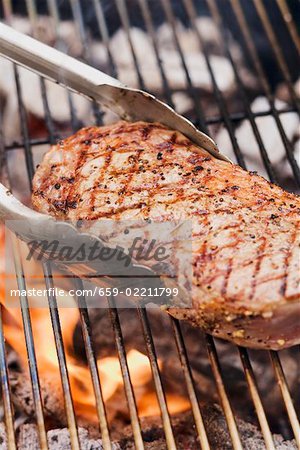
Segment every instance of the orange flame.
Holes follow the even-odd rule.
[[[89,368],[80,364],[74,355],[73,342],[73,335],[75,327],[79,320],[79,313],[73,298],[69,296],[68,303],[74,307],[59,308],[60,320],[67,362],[70,385],[76,413],[78,417],[91,422],[97,422],[97,417],[93,388]],[[51,322],[50,312],[48,308],[31,308],[30,313],[32,324],[40,382],[43,385],[45,379],[50,379],[53,386],[61,386],[59,367]],[[151,384],[152,375],[148,357],[135,349],[128,351],[127,360],[132,382],[136,396],[138,411],[140,416],[159,415],[160,411],[154,388]],[[27,355],[23,329],[21,312],[19,308],[9,308],[3,308],[4,326],[4,333],[7,341],[16,351],[24,368],[27,368]],[[99,358],[97,362],[104,400],[107,404],[123,386],[123,379],[118,357],[109,357]],[[0,226],[0,241],[1,245],[0,256],[0,303],[6,306],[5,296],[4,231]],[[189,402],[179,394],[167,394],[168,407],[171,414],[185,410],[190,407]],[[37,285],[37,288],[44,289],[44,286]],[[37,265],[31,260],[30,264]],[[158,366],[162,366],[160,360]]]

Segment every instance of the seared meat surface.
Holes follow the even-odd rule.
[[[236,165],[214,158],[179,132],[170,130],[159,124],[120,122],[110,126],[86,128],[53,146],[45,156],[34,177],[32,201],[35,208],[41,212],[63,219],[75,221],[82,219],[149,219],[159,221],[191,219],[193,224],[192,246],[193,250],[193,269],[192,308],[170,308],[169,313],[181,319],[185,319],[215,335],[250,347],[275,349],[300,343],[299,224],[300,201],[298,196],[286,192],[254,173],[248,172]]]

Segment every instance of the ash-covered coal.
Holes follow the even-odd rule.
[[[280,183],[294,192],[296,188],[293,182],[293,171],[288,159],[286,149],[277,125],[273,116],[268,114],[256,118],[255,121],[270,162]],[[261,175],[268,179],[268,174],[262,158],[258,143],[249,120],[245,119],[237,125],[235,135],[240,149],[242,153],[248,170],[255,171]],[[287,112],[280,115],[280,120],[288,141],[293,145],[294,151],[294,158],[299,164],[300,158],[300,122],[299,115],[295,112]],[[220,149],[233,161],[236,161],[236,156],[234,152],[231,140],[225,127],[222,127],[217,133],[215,137]],[[266,97],[260,96],[255,99],[251,105],[251,111],[255,114],[264,113],[270,109],[270,104]],[[275,107],[279,112],[288,108],[288,103],[275,99]]]
[[[283,79],[282,73],[278,68],[276,57],[256,11],[254,3],[247,0],[241,0],[241,4],[257,51],[272,88]],[[264,0],[263,2],[278,39],[283,46],[282,50],[294,82],[299,75],[299,56],[291,38],[285,22],[287,18],[283,17],[277,4],[274,0]],[[249,54],[234,12],[230,4],[221,0],[217,0],[217,4],[225,25],[236,41],[240,43],[250,71],[253,67],[253,63]],[[98,40],[101,36],[93,0],[79,0],[83,22],[89,34]],[[109,35],[110,37],[123,26],[117,1],[103,0],[101,4]],[[126,0],[131,26],[142,30],[146,28],[139,0]],[[153,0],[149,3],[153,25],[155,30],[166,21],[166,17],[161,0]],[[171,0],[172,9],[175,17],[186,28],[190,28],[190,22],[184,4],[181,0]],[[62,21],[73,21],[78,11],[68,2],[63,1],[58,3],[59,14]],[[287,4],[295,23],[299,25],[300,17],[299,3],[294,0],[287,0]],[[28,15],[26,3],[22,0],[13,0],[12,5],[14,13],[23,17]],[[210,13],[206,2],[202,1],[193,2],[199,16],[206,18]],[[36,6],[39,15],[49,15],[47,2],[37,1]],[[0,2],[0,17],[4,18],[4,7]]]
[[[37,426],[33,424],[25,424],[21,426],[18,436],[17,441],[18,450],[39,450],[40,448]],[[67,428],[62,428],[60,429],[54,429],[47,432],[48,446],[49,450],[72,450],[69,432]],[[78,434],[81,450],[103,450],[102,440],[91,438],[87,430],[83,428],[78,428]],[[7,450],[7,439],[4,426],[0,422],[0,441],[2,438],[2,442],[0,445],[1,450]],[[121,450],[120,446],[116,443],[112,443],[112,450]]]
[[[148,314],[156,348],[157,355],[161,362],[161,375],[166,392],[180,392],[185,393],[185,383],[172,330],[170,318],[156,308],[149,308]],[[268,353],[263,351],[250,351],[251,360],[258,382],[259,388],[270,424],[274,432],[282,433],[286,436],[290,436],[290,430],[281,394],[275,379],[272,365]],[[238,352],[236,347],[225,341],[216,340],[219,358],[229,396],[235,411],[246,420],[255,421],[255,414],[253,405]],[[196,388],[199,399],[211,402],[218,402],[216,387],[207,354],[205,338],[201,330],[182,322],[181,327],[183,331],[190,364],[192,368]],[[89,310],[90,314],[94,339],[99,356],[117,355],[114,338],[108,311],[104,308]],[[142,353],[146,354],[145,342],[140,324],[136,312],[132,309],[120,309],[119,313],[126,350],[136,349]],[[280,356],[292,397],[296,405],[300,405],[299,378],[300,369],[299,352],[295,347],[280,352]],[[84,354],[80,328],[80,324],[74,334],[75,348],[82,350],[77,354],[84,362]],[[298,406],[298,413],[300,413],[300,407]]]
[[[215,405],[201,404],[201,410],[209,442],[211,446],[214,450],[232,450],[232,442],[228,430],[225,418],[219,407]],[[193,450],[199,449],[199,440],[197,436],[193,417],[191,412],[176,414],[172,418],[172,425],[174,436],[178,450]],[[142,436],[146,450],[166,450],[166,445],[165,436],[160,417],[148,417],[141,419]],[[237,420],[237,424],[242,444],[245,450],[265,450],[266,446],[262,434],[257,427],[241,420]],[[39,450],[39,445],[37,426],[33,424],[25,424],[21,426],[17,439],[18,448],[22,450]],[[70,436],[67,428],[49,430],[47,434],[49,450],[71,450]],[[114,433],[112,447],[113,450],[135,450],[135,445],[131,426],[119,429],[119,433]],[[100,438],[92,437],[87,429],[79,428],[78,433],[82,450],[102,450],[103,446]],[[294,440],[285,440],[279,435],[273,435],[273,438],[276,450],[296,450],[297,446]],[[0,446],[1,450],[7,450],[7,438],[4,424],[0,422]]]
[[[181,399],[188,398],[185,382],[177,351],[169,317],[155,308],[148,311],[163,384],[168,401],[179,401],[177,393],[180,393]],[[293,439],[284,405],[267,352],[251,350],[250,355],[259,390],[271,429],[275,433],[279,433],[286,439]],[[235,413],[246,422],[250,424],[258,423],[237,349],[227,342],[216,340],[218,354],[224,377],[226,388]],[[210,404],[218,401],[216,386],[207,354],[205,339],[201,331],[186,324],[182,324],[189,360],[192,369],[195,387],[199,401]],[[139,410],[143,415],[150,407],[140,402],[152,402],[153,385],[145,379],[149,375],[144,374],[145,383],[137,385],[134,380],[139,379],[138,373],[133,373],[130,361],[132,353],[146,355],[145,343],[136,312],[132,309],[119,309],[119,312],[125,345]],[[12,401],[18,418],[16,424],[18,431],[24,422],[34,422],[35,411],[29,374],[22,370],[16,355],[8,347],[8,355],[14,355],[8,359]],[[63,394],[59,381],[42,371],[40,375],[41,394],[44,406],[44,412],[47,429],[63,428],[67,425],[64,407]],[[112,359],[117,357],[115,342],[108,311],[103,308],[89,310],[95,347],[103,367],[106,358]],[[113,438],[121,439],[119,433],[131,422],[123,387],[120,385],[114,393],[106,402],[107,414]],[[300,405],[299,378],[300,371],[298,349],[292,348],[281,352],[280,357],[294,403],[296,407]],[[78,325],[73,335],[74,356],[78,368],[87,366],[80,325]],[[85,417],[78,412],[78,425],[85,428],[91,426],[93,430],[97,430],[97,416]],[[160,411],[153,402],[152,410],[158,415]],[[190,406],[183,404],[182,411]],[[152,419],[142,418],[147,423]],[[142,367],[136,366],[136,370],[140,371]],[[102,372],[102,384],[105,379]]]
[[[230,102],[232,110],[238,109],[239,102],[237,88],[234,82],[234,74],[230,63],[225,56],[223,43],[218,28],[209,17],[197,17],[195,21],[195,28],[186,28],[178,20],[175,24],[175,30],[183,55],[183,61],[178,51],[171,25],[167,23],[161,24],[156,31],[156,38],[159,51],[159,60],[155,53],[151,37],[143,29],[136,27],[130,28],[130,43],[126,31],[120,27],[111,37],[109,47],[114,63],[116,75],[121,82],[135,88],[141,87],[132,49],[133,48],[145,89],[164,98],[164,83],[159,64],[164,72],[174,104],[179,112],[194,115],[194,93],[201,99],[206,115],[216,115],[220,112],[214,101],[212,81],[197,34],[201,32],[203,43],[210,54],[210,60],[219,89]],[[57,29],[51,16],[39,16],[34,29],[28,19],[13,15],[10,25],[20,31],[37,38],[48,45],[56,47],[76,58],[85,56],[85,48],[74,21],[62,21]],[[49,110],[56,129],[61,132],[70,120],[70,96],[72,100],[73,113],[77,116],[78,126],[90,124],[93,120],[91,103],[82,97],[68,93],[65,89],[50,81],[46,81],[46,96]],[[0,102],[2,98],[4,138],[7,144],[20,139],[21,133],[19,106],[16,96],[14,71],[12,63],[0,57]],[[29,70],[19,67],[20,90],[23,104],[28,114],[37,121],[45,117],[45,101],[42,97],[40,78]],[[92,39],[88,43],[89,63],[105,72],[111,71],[109,54],[104,43],[100,40]],[[240,46],[231,39],[230,47],[239,67],[240,75],[246,87],[251,91],[257,89],[257,81],[245,67]],[[30,137],[47,132],[47,127],[40,125],[40,130],[34,127],[31,119]],[[110,122],[116,118],[109,113],[103,117],[104,123]],[[190,79],[196,92],[190,90]]]
[[[218,406],[206,404],[202,406],[202,413],[208,439],[213,450],[233,450],[232,442],[228,430],[225,418]],[[172,417],[172,422],[175,439],[179,450],[194,450],[199,449],[199,442],[195,435],[193,417],[191,413],[187,412]],[[157,418],[146,418],[141,421],[145,443],[145,449],[150,450],[165,450],[166,445],[163,428]],[[257,427],[238,419],[237,424],[242,444],[245,450],[265,450],[266,446],[261,433]],[[273,435],[274,442],[276,450],[296,450],[297,447],[295,441],[289,441],[285,440],[279,435]],[[135,449],[132,438],[132,433],[129,427],[124,430],[125,437],[119,441],[122,450],[131,450]]]

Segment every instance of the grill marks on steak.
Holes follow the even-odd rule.
[[[272,329],[271,316],[288,304],[291,308],[285,308],[279,319],[294,315],[293,334],[298,334],[293,341],[300,342],[300,329],[294,324],[299,315],[299,220],[300,204],[299,197],[284,191],[254,173],[248,172],[237,166],[214,158],[178,132],[170,130],[159,124],[120,122],[111,126],[85,128],[51,148],[35,174],[32,200],[36,209],[61,219],[79,220],[108,218],[113,219],[150,219],[162,221],[177,219],[193,219],[193,309],[186,311],[170,311],[178,317],[186,318],[214,333],[243,343],[246,328],[244,322],[259,314],[269,318],[268,326]],[[266,337],[276,347],[273,341],[290,342],[292,338],[279,330],[274,335],[274,339],[260,329],[253,346],[267,345]]]
[[[46,212],[52,212],[56,215],[80,218],[95,219],[101,217],[108,217],[123,218],[122,213],[141,208],[140,215],[149,215],[151,206],[151,194],[160,191],[160,196],[164,195],[164,202],[170,205],[179,201],[183,198],[184,190],[191,184],[190,173],[194,166],[193,162],[189,164],[190,174],[185,166],[186,162],[174,165],[172,154],[174,150],[173,140],[176,139],[176,133],[172,132],[171,138],[166,130],[159,125],[137,124],[132,130],[128,129],[128,124],[119,126],[108,136],[106,131],[96,128],[86,129],[53,148],[55,155],[55,165],[52,160],[54,155],[49,155],[50,174],[46,155],[44,163],[39,169],[40,174],[38,188],[33,195],[34,199],[40,196],[40,192],[47,193],[47,203],[43,207]],[[155,135],[160,131],[164,133],[166,142],[155,142]],[[58,179],[61,189],[56,192],[51,184]],[[208,157],[198,154],[195,162],[201,163]],[[76,180],[76,185],[69,185],[70,172]],[[76,212],[72,215],[69,206],[77,203]],[[182,144],[187,146],[192,144],[185,138],[181,138]],[[174,181],[180,183],[177,190],[172,189]],[[71,148],[73,153],[73,158],[65,155]],[[199,193],[194,189],[194,194],[189,196],[191,200]],[[40,175],[47,164],[46,172]],[[152,151],[148,150],[153,146]]]

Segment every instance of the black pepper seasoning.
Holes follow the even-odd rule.
[[[200,171],[204,170],[204,168],[202,166],[198,165],[197,167],[196,165],[193,171],[197,171],[195,172]]]

